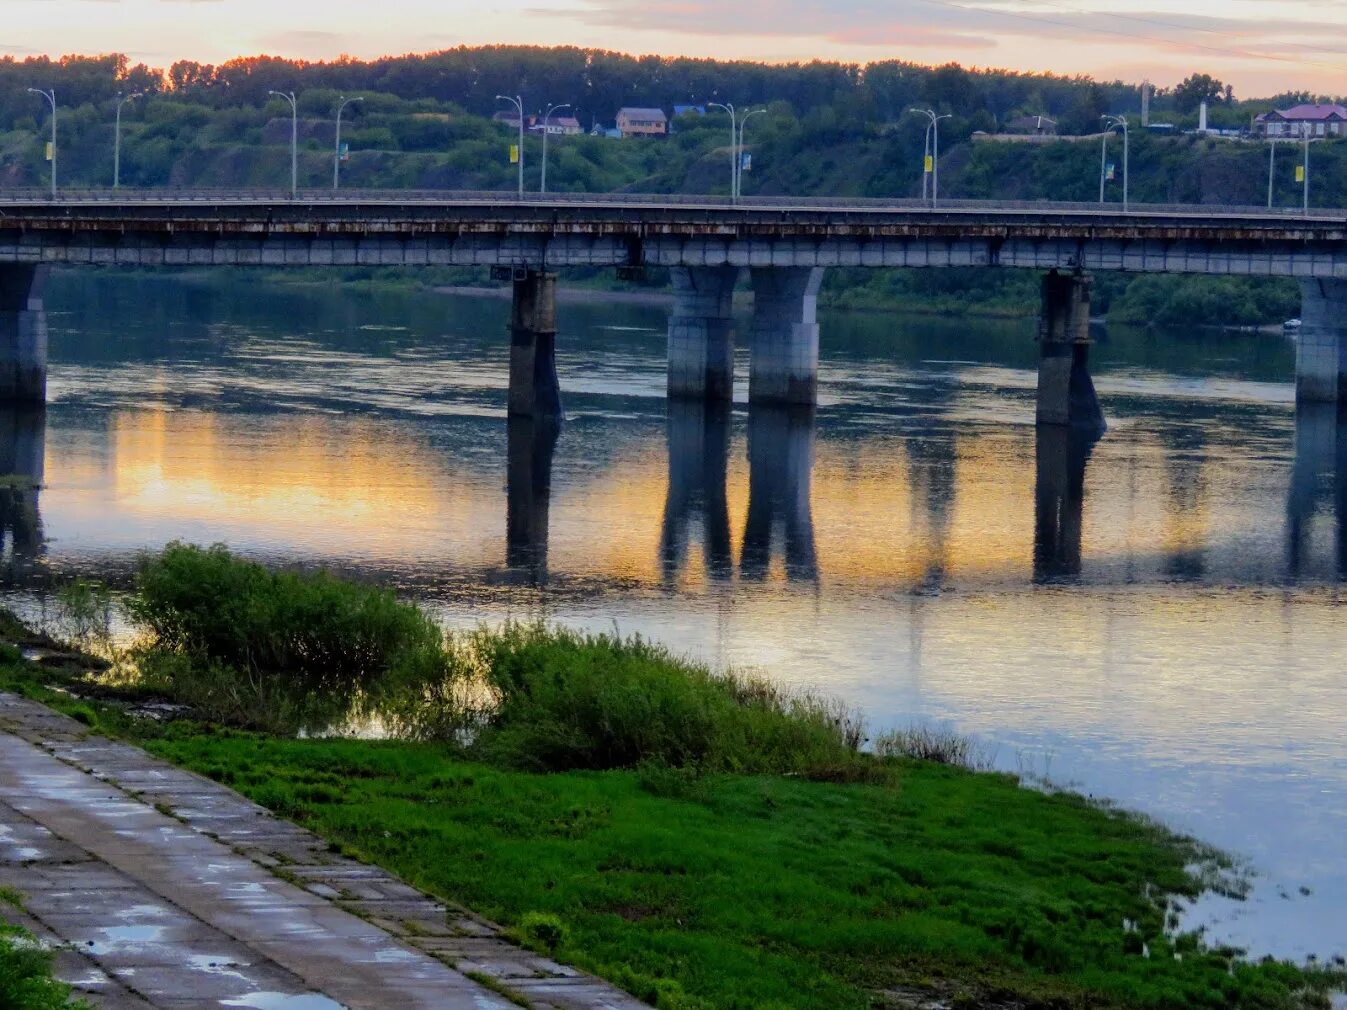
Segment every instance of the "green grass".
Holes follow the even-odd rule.
[[[91,1010],[85,1002],[72,1000],[71,987],[54,979],[52,975],[52,953],[24,929],[0,921],[0,1008],[16,1010]],[[4,887],[0,889],[0,903],[22,909],[22,895],[14,888]]]

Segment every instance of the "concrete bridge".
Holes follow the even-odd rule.
[[[561,403],[554,363],[556,271],[569,266],[612,267],[623,273],[662,266],[671,269],[676,303],[670,316],[668,390],[671,397],[726,402],[733,388],[733,290],[746,271],[754,293],[749,394],[754,403],[812,404],[816,397],[818,350],[817,295],[827,267],[908,268],[972,267],[1033,269],[1044,272],[1038,421],[1101,432],[1103,421],[1088,372],[1090,270],[1294,277],[1301,282],[1303,304],[1296,386],[1301,399],[1334,402],[1347,396],[1347,211],[1280,212],[1223,207],[1132,207],[1129,213],[1101,205],[945,203],[937,210],[912,201],[752,200],[733,206],[710,198],[469,194],[384,192],[301,194],[296,200],[249,193],[73,192],[55,201],[22,193],[0,194],[0,402],[39,403],[45,399],[46,343],[41,286],[50,265],[207,266],[487,266],[513,281],[509,410],[514,416],[560,417]]]

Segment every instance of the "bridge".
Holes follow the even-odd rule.
[[[298,194],[72,190],[55,200],[20,191],[0,192],[0,402],[41,403],[46,399],[46,335],[42,297],[45,274],[51,265],[314,267],[371,266],[478,266],[513,280],[509,414],[540,419],[560,417],[561,403],[555,368],[555,292],[558,269],[601,266],[632,274],[650,266],[671,269],[675,300],[668,327],[670,397],[724,403],[734,387],[732,292],[746,270],[754,293],[749,394],[752,402],[807,405],[816,400],[818,349],[817,297],[826,268],[1024,268],[1043,272],[1038,421],[1102,432],[1103,420],[1088,371],[1090,270],[1297,278],[1304,306],[1297,359],[1297,394],[1303,400],[1336,402],[1347,397],[1347,210],[1275,211],[1254,208],[1114,206],[1091,204],[941,202],[756,198],[735,203],[704,197],[378,191]]]

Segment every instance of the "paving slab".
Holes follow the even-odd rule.
[[[176,1010],[181,1007],[232,1007],[274,1010],[507,1010],[516,1004],[463,974],[470,971],[490,977],[538,1010],[641,1010],[645,1005],[607,983],[509,943],[498,927],[463,908],[431,898],[387,872],[333,853],[326,842],[216,783],[160,761],[133,746],[94,737],[80,724],[32,702],[0,692],[0,883],[23,893],[25,910],[4,913],[59,950],[56,971],[93,1005],[104,1010]]]

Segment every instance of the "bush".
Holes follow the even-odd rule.
[[[15,927],[0,925],[0,1007],[27,1010],[89,1010],[87,1003],[71,1001],[70,987],[51,978],[51,952],[42,946],[28,932]]]
[[[542,770],[625,768],[658,761],[669,766],[756,772],[834,773],[857,763],[861,732],[858,719],[843,707],[808,695],[789,692],[759,679],[719,674],[646,641],[535,626],[510,625],[499,631],[479,631],[473,643],[493,701],[476,743],[485,756],[511,765]]]
[[[522,915],[516,932],[527,945],[553,953],[563,944],[566,938],[566,929],[561,919],[554,914],[538,912],[529,912]]]

